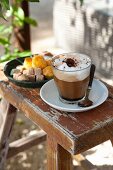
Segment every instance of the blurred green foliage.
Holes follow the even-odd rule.
[[[3,17],[4,19],[4,13],[5,11],[10,9],[10,7],[11,3],[10,5],[11,0],[0,0],[0,17]],[[27,0],[25,1],[32,2],[39,2],[39,0]],[[20,3],[24,0],[15,0],[16,3]]]
[[[0,16],[6,20],[9,20],[10,18],[10,23],[11,24],[7,25],[7,22],[3,24],[0,24],[0,45],[3,46],[4,50],[4,54],[1,58],[0,56],[0,62],[2,62],[17,58],[18,57],[22,57],[31,55],[31,52],[29,51],[20,52],[18,48],[14,48],[14,44],[12,44],[13,31],[15,27],[22,28],[23,28],[26,23],[33,26],[37,26],[37,22],[33,19],[29,17],[25,17],[23,9],[21,8],[21,4],[23,0],[15,0],[15,3],[13,3],[9,5],[9,0],[1,0],[0,3]],[[39,0],[35,0],[35,2],[39,2]],[[31,1],[33,2],[33,0],[28,0]]]
[[[9,60],[14,59],[18,57],[22,57],[31,55],[31,52],[29,51],[20,52],[18,48],[14,48],[12,43],[13,31],[15,27],[22,28],[23,28],[26,23],[33,26],[37,26],[37,22],[33,19],[29,17],[25,17],[23,9],[21,7],[21,2],[22,4],[23,0],[17,0],[13,1],[16,3],[10,3],[11,0],[0,0],[0,17],[6,20],[6,21],[10,19],[10,25],[8,26],[5,24],[0,24],[0,46],[1,44],[4,48],[4,54],[1,58],[0,56],[0,62],[4,62]],[[39,2],[39,0],[27,0],[25,1],[34,2]],[[82,5],[84,0],[80,0],[81,5]]]

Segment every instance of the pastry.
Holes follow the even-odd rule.
[[[37,81],[42,81],[46,78],[49,79],[53,77],[53,73],[52,68],[50,65],[51,65],[51,61],[52,61],[50,57],[49,56],[46,60],[46,58],[44,58],[44,53],[43,55],[40,54],[34,55],[32,58],[28,57],[24,59],[24,61],[23,65],[20,65],[16,67],[16,68],[11,71],[11,74],[15,80],[24,81],[36,82]],[[45,52],[45,56],[47,53],[48,52]]]
[[[28,57],[24,59],[24,63],[23,66],[27,69],[31,68],[32,66],[32,58]]]
[[[47,66],[47,67],[43,69],[43,75],[48,79],[49,79],[53,77],[53,73],[52,68],[51,66]]]
[[[44,69],[47,65],[46,60],[42,57],[44,56],[38,55],[36,56],[34,56],[32,60],[32,67],[35,68],[39,68]]]
[[[52,66],[51,65],[52,60],[51,59],[47,59],[46,62],[48,66]]]

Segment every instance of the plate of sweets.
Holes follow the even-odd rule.
[[[49,52],[43,52],[38,54],[34,54],[32,55],[27,57],[17,58],[8,62],[5,66],[4,69],[4,73],[9,80],[10,81],[15,84],[22,87],[31,88],[39,88],[48,81],[53,78],[53,72],[51,66],[51,62],[53,54]]]

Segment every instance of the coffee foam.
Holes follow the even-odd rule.
[[[67,56],[62,55],[58,58],[54,59],[54,63],[53,61],[54,68],[53,71],[55,76],[59,79],[64,81],[71,82],[81,81],[88,77],[90,72],[91,59],[87,56],[82,54],[74,54],[74,57],[71,53],[70,57],[69,55]],[[77,65],[74,67],[69,67],[66,62],[63,61],[68,58],[69,58],[73,59],[77,61]]]

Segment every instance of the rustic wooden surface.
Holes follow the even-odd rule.
[[[61,145],[72,154],[76,154],[80,153],[97,145],[107,140],[112,138],[113,134],[113,99],[108,98],[103,104],[96,108],[92,110],[86,112],[74,113],[70,113],[59,111],[51,107],[42,101],[39,94],[40,90],[41,89],[32,89],[22,88],[12,84],[7,81],[1,81],[0,86],[0,94],[5,98],[13,105],[17,108],[25,112],[25,115],[30,119],[37,124],[48,134],[54,137],[60,145]],[[108,85],[108,87],[110,94],[113,94],[113,89],[112,87]]]
[[[63,146],[58,145],[58,143],[56,141],[53,136],[48,136],[47,139],[47,163],[48,167],[47,165],[48,170],[72,170],[72,159],[71,154],[62,147]]]
[[[100,106],[92,110],[85,112],[77,113],[73,113],[69,114],[65,112],[61,112],[54,109],[49,106],[42,101],[39,95],[39,89],[31,89],[21,88],[11,84],[8,83],[10,82],[1,82],[0,85],[0,93],[12,104],[19,109],[25,112],[26,116],[29,118],[37,124],[45,131],[56,137],[57,141],[63,146],[71,153],[76,154],[84,151],[111,138],[113,134],[113,101],[112,99],[108,99]],[[113,89],[109,88],[111,93],[113,93]]]
[[[11,133],[11,132],[14,122],[16,115],[16,108],[14,107],[10,104],[4,99],[2,99],[0,107],[0,114],[2,115],[2,119],[3,118],[1,127],[0,132],[0,170],[4,170],[4,167],[8,151],[9,147],[9,137]]]
[[[26,116],[30,119],[36,124],[40,126],[47,134],[48,152],[48,162],[52,163],[50,168],[50,163],[48,166],[50,169],[54,167],[54,170],[56,170],[59,164],[59,170],[64,166],[64,164],[60,164],[59,159],[62,154],[60,153],[64,153],[65,157],[61,157],[62,160],[66,158],[68,163],[68,169],[70,170],[72,169],[71,164],[71,154],[78,154],[91,148],[109,139],[112,139],[113,135],[113,101],[112,97],[109,97],[103,104],[92,110],[84,112],[77,113],[70,113],[59,111],[51,107],[42,101],[39,94],[41,89],[33,89],[23,88],[10,83],[6,80],[6,81],[2,80],[0,83],[0,94],[11,104],[16,108],[17,108],[24,112]],[[113,89],[111,86],[107,85],[109,92],[110,96],[113,95]],[[49,153],[53,156],[51,158]],[[58,144],[60,149],[58,150]],[[57,152],[55,151],[57,147]],[[54,142],[51,141],[54,139]]]

